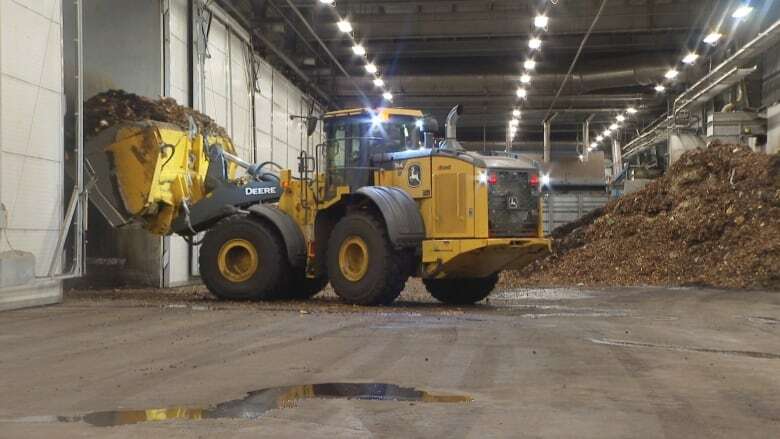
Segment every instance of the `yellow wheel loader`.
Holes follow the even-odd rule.
[[[310,134],[321,120],[327,140],[299,156],[297,177],[288,169],[274,170],[274,163],[250,164],[237,157],[230,140],[155,122],[128,123],[105,131],[87,144],[87,168],[97,183],[92,199],[114,226],[138,221],[155,234],[175,233],[201,245],[199,263],[202,280],[215,296],[226,299],[302,299],[316,295],[329,281],[337,295],[350,304],[383,305],[395,301],[410,276],[419,276],[430,293],[442,303],[470,304],[486,298],[496,285],[500,270],[524,267],[550,250],[550,242],[543,237],[538,169],[526,161],[465,151],[455,138],[460,105],[448,115],[445,140],[434,143],[435,121],[416,110],[389,108],[333,111],[318,119],[306,118]]]

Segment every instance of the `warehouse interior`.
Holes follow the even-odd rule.
[[[0,0],[0,328],[1,394],[12,395],[0,410],[0,436],[122,437],[335,435],[341,437],[447,436],[456,437],[771,437],[777,429],[780,292],[780,3],[770,0]]]

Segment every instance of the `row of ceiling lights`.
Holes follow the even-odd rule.
[[[357,41],[354,35],[353,27],[350,21],[342,16],[334,9],[334,13],[338,19],[336,24],[339,30],[350,38],[352,45],[352,50],[355,56],[361,57],[365,62],[364,66],[366,73],[372,77],[374,86],[382,91],[382,98],[390,103],[393,99],[393,93],[387,88],[384,80],[381,76],[376,65],[368,57],[365,47]],[[320,3],[331,7],[335,7],[335,0],[319,0]]]
[[[626,109],[625,114],[621,113],[616,116],[616,121],[608,127],[600,134],[595,137],[595,141],[591,142],[588,148],[589,152],[598,147],[601,142],[612,135],[612,133],[618,129],[626,119],[637,112],[636,108],[630,107]],[[742,4],[735,9],[731,15],[733,19],[741,20],[748,16],[754,8],[748,4]],[[706,45],[714,46],[718,44],[723,35],[719,30],[714,30],[704,36],[702,40]],[[700,55],[694,50],[689,52],[682,58],[681,63],[686,66],[691,66],[695,64]],[[678,68],[672,67],[664,75],[666,81],[673,81],[679,74]],[[666,90],[666,85],[660,83],[655,86],[656,93],[664,93]]]
[[[518,99],[526,99],[528,95],[527,85],[532,81],[531,72],[536,68],[536,62],[532,56],[533,52],[541,49],[542,41],[538,34],[532,35],[528,42],[528,46],[531,53],[523,63],[523,72],[520,77],[521,85],[517,88],[516,93]],[[509,122],[509,131],[510,139],[513,139],[517,134],[521,112],[520,108],[514,108],[512,111],[512,117]],[[545,13],[540,13],[533,19],[533,25],[537,32],[542,32],[548,30],[549,18]]]

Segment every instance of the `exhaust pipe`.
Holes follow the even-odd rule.
[[[446,120],[445,131],[445,140],[442,144],[441,149],[461,150],[463,149],[457,140],[456,130],[457,132],[457,122],[462,111],[462,105],[458,104],[450,110]]]
[[[452,108],[447,117],[446,122],[446,140],[456,140],[457,122],[461,113],[462,115],[462,105],[459,104]]]

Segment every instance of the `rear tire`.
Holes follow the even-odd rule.
[[[409,275],[398,252],[394,249],[387,236],[384,225],[373,216],[363,213],[354,213],[346,216],[336,225],[328,242],[327,257],[327,269],[331,284],[336,294],[348,303],[362,305],[386,305],[392,303],[400,294]]]
[[[220,299],[235,300],[267,300],[278,299],[283,286],[288,282],[290,268],[283,242],[275,230],[263,223],[245,215],[233,215],[219,222],[207,232],[200,250],[199,261],[201,277],[210,292]]]
[[[423,283],[430,294],[438,300],[444,303],[455,305],[469,305],[480,301],[487,297],[494,289],[498,281],[498,272],[483,278],[455,278],[433,279],[423,279]]]

